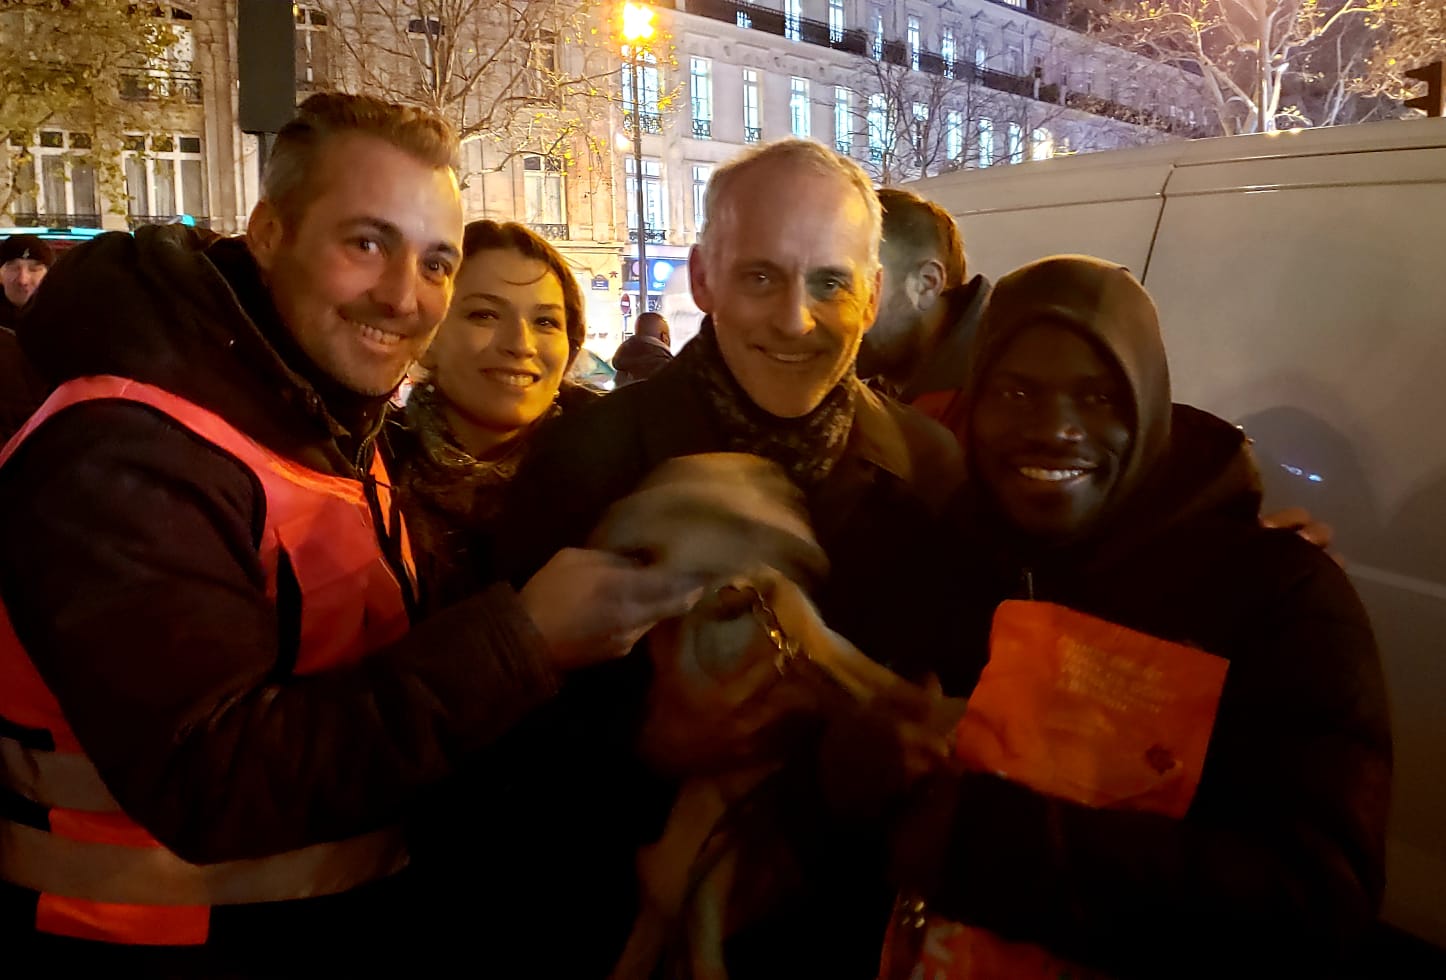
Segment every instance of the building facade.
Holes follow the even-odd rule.
[[[704,191],[714,168],[750,144],[792,135],[816,139],[859,161],[882,184],[964,167],[983,167],[1209,133],[1200,79],[1092,41],[1063,25],[1043,0],[654,0],[657,36],[635,53],[618,40],[622,1],[597,5],[537,3],[538,19],[522,25],[495,21],[501,9],[532,10],[471,0],[425,5],[407,0],[312,0],[294,5],[297,98],[326,89],[361,91],[433,105],[464,133],[460,164],[466,217],[522,221],[552,240],[572,264],[587,301],[590,349],[608,358],[639,311],[637,241],[647,241],[648,305],[674,320],[676,336],[689,334],[700,318],[688,295],[685,262],[703,224]],[[237,0],[178,0],[156,14],[169,18],[177,38],[165,61],[122,77],[118,94],[135,119],[116,146],[122,172],[101,180],[89,132],[55,119],[8,149],[26,188],[6,208],[9,224],[119,228],[183,219],[228,235],[241,231],[258,194],[258,140],[238,130]],[[514,66],[501,92],[487,76],[465,76],[467,51],[476,59],[500,53]],[[485,113],[502,102],[521,106],[504,118]],[[641,166],[631,137],[641,128]],[[644,221],[635,202],[641,181]]]
[[[675,323],[674,337],[690,333],[699,318],[680,273],[702,226],[704,189],[713,169],[747,145],[788,136],[816,139],[857,160],[880,183],[895,183],[963,167],[986,167],[1179,138],[1211,135],[1201,79],[1094,41],[1063,25],[1040,0],[699,0],[659,0],[653,4],[661,38],[640,66],[644,203],[651,306]],[[621,68],[618,165],[631,243],[639,236],[631,144],[631,63]],[[625,263],[625,290],[636,291],[636,251]]]

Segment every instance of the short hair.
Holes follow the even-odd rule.
[[[946,278],[945,288],[953,288],[963,284],[966,274],[966,262],[962,239],[956,223],[950,214],[939,205],[907,190],[889,187],[880,189],[877,194],[882,207],[882,240],[894,253],[911,262],[920,263],[930,258],[937,258],[943,266]]]
[[[870,178],[857,163],[812,140],[792,138],[774,141],[747,149],[715,170],[705,191],[705,221],[699,240],[706,250],[709,239],[709,233],[736,183],[750,170],[772,164],[801,164],[812,168],[821,174],[838,176],[851,184],[859,193],[866,206],[871,228],[870,260],[878,265],[878,244],[882,234],[882,216],[881,207]]]
[[[407,153],[423,163],[439,169],[452,167],[458,148],[456,133],[447,121],[424,109],[387,102],[370,96],[320,92],[306,99],[277,135],[263,174],[261,196],[277,208],[285,228],[300,221],[310,196],[317,159],[326,143],[335,136],[354,133],[376,137]]]
[[[510,250],[544,264],[556,275],[562,289],[566,332],[572,357],[581,349],[586,335],[584,304],[581,288],[569,264],[557,249],[530,228],[516,222],[499,222],[488,219],[474,221],[467,224],[464,231],[463,248],[463,263],[474,258],[480,252],[492,250]]]
[[[639,315],[635,325],[635,333],[645,336],[657,337],[660,332],[668,327],[667,321],[660,312],[648,311]]]

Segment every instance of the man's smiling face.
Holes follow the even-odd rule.
[[[248,240],[282,319],[309,358],[345,387],[362,394],[381,395],[393,390],[411,364],[427,349],[449,304],[460,259],[463,222],[456,180],[450,169],[435,167],[377,137],[354,133],[334,136],[319,151],[307,185],[312,195],[295,216],[282,215],[269,201],[259,205],[248,230]]]
[[[755,404],[777,417],[800,417],[814,410],[852,367],[865,331],[875,318],[879,281],[874,230],[860,190],[842,176],[799,163],[780,161],[741,173],[690,261],[690,277],[697,306],[712,317],[719,346],[730,372]]]

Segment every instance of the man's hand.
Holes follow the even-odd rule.
[[[547,644],[553,666],[563,672],[625,655],[658,622],[685,614],[701,597],[703,583],[696,578],[654,568],[644,568],[630,560],[605,552],[566,548],[551,559],[521,590],[522,604]]]
[[[1262,527],[1292,530],[1306,541],[1326,551],[1329,557],[1343,568],[1345,563],[1341,555],[1331,549],[1334,533],[1333,529],[1330,525],[1316,521],[1304,507],[1292,507],[1261,517]]]

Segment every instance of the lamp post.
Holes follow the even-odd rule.
[[[632,133],[637,217],[637,271],[639,294],[638,315],[647,312],[648,282],[646,263],[646,246],[647,224],[643,176],[642,140],[642,97],[639,72],[639,44],[654,36],[653,17],[655,12],[641,4],[626,2],[623,7],[623,38],[628,42],[631,88],[633,99]]]

